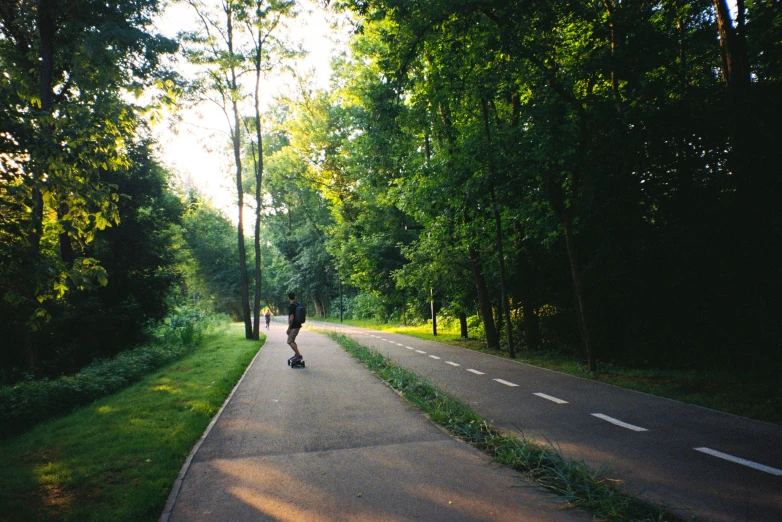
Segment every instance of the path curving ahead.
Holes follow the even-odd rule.
[[[161,521],[407,521],[587,521],[590,517],[564,506],[562,501],[508,469],[495,464],[484,454],[444,433],[324,335],[302,330],[298,340],[307,368],[290,369],[285,362],[293,353],[285,343],[284,324],[273,323],[266,342],[191,460],[177,493],[173,493]]]

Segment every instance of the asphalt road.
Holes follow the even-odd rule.
[[[609,464],[612,477],[623,481],[627,490],[664,503],[683,515],[718,521],[782,521],[782,426],[752,420],[584,379],[469,350],[401,335],[327,323],[308,322],[308,326],[337,330],[380,352],[471,406],[473,410],[499,428],[512,431],[522,430],[530,438],[548,441],[560,448],[567,457],[585,461],[594,467]]]
[[[306,362],[306,368],[289,369],[285,361],[293,354],[285,342],[284,325],[273,322],[267,341],[189,458],[172,493],[160,521],[466,521],[588,521],[591,517],[564,506],[561,500],[509,469],[492,463],[486,455],[447,435],[324,335],[303,330],[297,340]]]

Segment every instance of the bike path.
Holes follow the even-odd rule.
[[[312,322],[310,326],[339,331],[378,351],[457,398],[499,428],[513,432],[521,429],[530,438],[550,442],[562,450],[566,457],[587,461],[594,469],[608,463],[614,478],[621,480],[629,491],[666,504],[686,517],[693,515],[707,520],[728,521],[782,521],[782,426],[752,420],[556,372],[466,349],[402,335],[335,324]]]
[[[487,456],[443,432],[324,335],[302,330],[298,340],[307,368],[290,369],[285,362],[293,354],[285,342],[285,325],[273,323],[266,342],[194,454],[161,520],[182,521],[366,521],[370,520],[485,521],[585,521],[591,518],[567,507],[559,499],[509,469],[492,463]]]

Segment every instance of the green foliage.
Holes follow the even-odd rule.
[[[163,323],[152,329],[149,333],[152,340],[147,344],[125,351],[110,359],[93,362],[74,375],[50,379],[22,381],[12,386],[0,386],[0,436],[5,437],[19,433],[47,419],[69,413],[76,408],[113,393],[137,381],[151,372],[182,357],[201,341],[203,335],[212,332],[222,324],[223,319],[217,316],[210,315],[195,307],[182,307],[170,315]]]
[[[75,258],[70,265],[59,258],[57,231],[50,227],[44,237],[42,252],[49,267],[37,266],[47,274],[51,271],[53,282],[51,287],[38,290],[39,298],[36,308],[39,319],[34,325],[38,338],[47,340],[39,349],[39,374],[50,377],[74,372],[97,357],[109,357],[141,341],[146,327],[166,316],[172,301],[172,292],[180,280],[182,244],[179,223],[183,208],[181,201],[169,188],[169,174],[151,159],[150,145],[142,144],[128,153],[133,162],[129,168],[103,174],[103,179],[113,187],[120,224],[95,232],[91,242],[71,242]],[[7,299],[0,301],[0,311],[7,319],[0,324],[0,331],[11,348],[0,353],[0,371],[5,379],[13,380],[21,369],[27,366],[24,355],[28,317],[23,304],[29,295],[24,286],[30,283],[31,268],[21,262],[31,259],[24,255],[18,259],[9,260],[0,271],[0,285]]]
[[[744,17],[728,22],[739,40],[732,52],[742,81],[730,81],[712,2],[551,2],[532,5],[516,1],[406,3],[379,1],[338,3],[360,16],[350,55],[334,60],[334,91],[301,101],[308,125],[290,124],[288,141],[302,163],[296,183],[320,194],[307,196],[319,206],[307,226],[322,227],[328,239],[321,242],[354,292],[382,295],[362,317],[399,315],[403,298],[415,318],[433,295],[437,307],[451,315],[472,316],[478,308],[484,334],[498,347],[492,318],[525,346],[553,348],[575,355],[585,351],[593,370],[597,360],[617,360],[627,365],[707,369],[721,368],[780,367],[779,295],[782,279],[768,245],[780,242],[780,149],[769,140],[782,109],[779,95],[778,15],[767,1],[740,5]],[[330,260],[302,255],[302,267],[310,271]],[[502,294],[509,296],[510,326],[500,312]]]
[[[203,303],[218,312],[230,314],[233,319],[238,320],[242,318],[239,257],[236,245],[236,228],[223,213],[205,202],[199,194],[191,191],[185,204],[187,209],[183,217],[182,226],[182,234],[191,255],[185,262],[188,298],[192,298]]]

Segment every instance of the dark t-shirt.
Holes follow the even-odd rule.
[[[303,326],[298,322],[296,321],[295,316],[296,309],[299,305],[299,303],[295,301],[289,304],[289,311],[288,313],[289,317],[289,321],[291,316],[294,318],[292,323],[290,323],[290,327],[293,329],[301,328]]]

